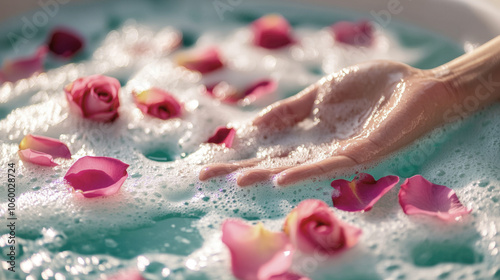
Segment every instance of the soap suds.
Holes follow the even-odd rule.
[[[4,172],[8,162],[17,164],[18,240],[22,249],[17,276],[24,279],[95,279],[127,267],[136,267],[150,279],[188,279],[231,279],[229,253],[220,241],[220,224],[228,217],[244,218],[250,222],[263,221],[267,228],[280,231],[285,216],[303,199],[316,198],[331,204],[331,180],[314,180],[287,188],[275,187],[269,182],[246,188],[237,187],[234,175],[200,182],[197,175],[204,164],[257,157],[265,159],[258,165],[263,168],[292,165],[298,162],[313,162],[327,158],[335,144],[325,143],[330,135],[303,137],[305,130],[314,129],[314,123],[305,122],[290,131],[264,139],[247,124],[262,107],[291,95],[319,79],[323,73],[311,73],[310,68],[332,72],[357,62],[379,58],[388,58],[410,63],[419,59],[420,51],[402,48],[391,33],[378,31],[377,44],[372,49],[341,46],[331,41],[331,36],[325,29],[297,28],[297,35],[303,44],[283,51],[269,53],[248,44],[249,29],[240,26],[228,34],[206,32],[192,48],[217,44],[231,69],[204,77],[173,65],[173,54],[158,52],[165,38],[175,38],[175,28],[157,30],[132,22],[110,33],[89,61],[67,65],[13,85],[5,83],[0,89],[0,102],[14,109],[0,122],[0,171]],[[404,177],[420,172],[429,180],[453,188],[462,202],[473,209],[472,214],[455,225],[445,226],[431,219],[405,216],[397,202],[397,188],[391,191],[369,213],[348,213],[335,210],[336,216],[364,230],[360,244],[340,258],[330,259],[299,255],[292,268],[315,279],[331,279],[332,272],[340,279],[358,277],[444,279],[485,279],[498,271],[499,218],[500,180],[498,169],[500,129],[492,120],[500,119],[497,105],[452,129],[448,126],[443,136],[430,136],[373,168],[370,172],[378,177],[391,173]],[[62,88],[77,77],[100,73],[125,79],[126,83],[120,93],[120,117],[112,124],[89,122],[69,113]],[[86,199],[73,193],[62,177],[75,160],[86,155],[114,157],[130,164],[128,178],[118,194],[106,198]],[[202,84],[224,77],[238,83],[269,76],[279,82],[277,93],[258,103],[243,108],[222,104],[203,93]],[[16,155],[18,142],[28,133],[55,137],[68,144],[73,156],[72,160],[58,160],[59,167],[47,168],[22,163]],[[167,90],[186,106],[183,118],[163,121],[144,116],[134,105],[130,94],[154,86]],[[119,258],[114,254],[121,239],[145,228],[166,238],[152,245],[145,245],[145,251],[130,247],[132,258]],[[228,124],[238,130],[233,150],[203,143],[217,127]],[[428,259],[417,249],[439,243],[473,253],[472,257],[435,256]],[[143,57],[131,50],[134,42],[148,42],[151,51]],[[151,161],[147,156],[159,151],[168,153],[175,161],[169,162]],[[0,189],[0,218],[6,219],[6,189]],[[6,234],[0,240],[2,251],[7,250]],[[340,129],[339,133],[346,137],[355,132]],[[291,152],[289,156],[271,160],[272,155],[283,155]]]

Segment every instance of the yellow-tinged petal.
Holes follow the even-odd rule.
[[[293,250],[288,238],[283,232],[273,232],[265,229],[262,223],[252,226],[238,220],[231,219],[224,222],[222,228],[222,241],[228,248],[231,254],[231,260],[233,275],[239,279],[252,280],[266,280],[275,275],[279,275],[285,273],[291,265]]]
[[[67,158],[67,159],[71,158],[71,154],[67,146],[62,142],[56,139],[51,138],[47,137],[28,134],[21,141],[19,145],[19,149],[22,150],[30,149],[37,152],[47,154],[55,158]]]

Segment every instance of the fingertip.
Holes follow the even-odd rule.
[[[234,165],[230,164],[216,164],[212,165],[209,165],[202,168],[199,175],[199,180],[203,181],[219,176],[226,175],[236,170],[238,167]]]
[[[211,177],[211,171],[209,166],[204,166],[200,171],[199,176],[199,180],[204,181],[205,181],[213,177],[212,175]]]
[[[259,126],[263,124],[263,123],[267,123],[268,116],[269,112],[273,110],[274,106],[273,105],[269,105],[258,113],[258,116],[252,121],[252,125],[257,126]]]
[[[242,174],[239,174],[236,181],[238,186],[242,187],[246,187],[252,184],[248,178],[249,177]]]
[[[255,184],[255,183],[263,181],[268,180],[270,176],[269,171],[263,170],[252,170],[239,174],[237,178],[237,184],[242,187],[243,187]]]
[[[300,167],[295,167],[279,173],[275,180],[278,186],[287,186],[295,183],[299,181],[307,178],[310,176],[309,171],[308,169],[303,167],[304,166],[298,166]]]
[[[289,184],[289,176],[287,172],[283,172],[279,174],[274,178],[274,180],[275,184],[279,186],[285,186]]]

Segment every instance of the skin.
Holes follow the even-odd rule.
[[[332,174],[340,170],[372,163],[408,145],[434,129],[447,123],[459,120],[495,102],[500,101],[500,36],[473,51],[437,68],[428,70],[420,70],[401,63],[389,61],[374,61],[352,66],[325,77],[293,97],[278,102],[267,107],[253,120],[253,124],[262,134],[279,133],[292,128],[304,120],[310,118],[315,121],[318,128],[333,135],[331,153],[328,158],[311,163],[298,162],[290,166],[271,168],[259,168],[259,164],[264,158],[257,158],[236,162],[212,164],[204,167],[200,173],[200,181],[245,169],[237,175],[237,185],[246,186],[274,178],[277,185],[287,185],[310,178]],[[349,135],[338,133],[344,123],[351,123],[354,119],[358,125],[353,125],[354,132]],[[308,133],[319,133],[311,129]]]

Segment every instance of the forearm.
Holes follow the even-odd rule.
[[[475,50],[439,67],[432,70],[436,78],[441,79],[449,85],[449,89],[455,98],[451,102],[462,104],[467,111],[472,111],[488,105],[496,101],[500,101],[500,35]]]

